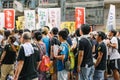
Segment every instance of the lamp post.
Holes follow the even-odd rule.
[[[61,21],[65,21],[66,19],[65,20],[66,16],[65,18],[66,12],[66,0],[58,0],[58,5],[61,9]]]

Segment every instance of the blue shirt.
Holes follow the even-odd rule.
[[[62,51],[58,54],[61,55],[65,55],[64,61],[66,61],[68,57],[69,49],[68,43],[67,42],[65,43],[61,43],[60,47],[62,47]],[[64,62],[61,60],[57,60],[57,69],[58,71],[62,71],[64,68]]]
[[[47,37],[43,37],[42,40],[45,44],[46,48],[46,55],[49,56],[50,51],[49,53],[50,47],[50,41],[49,37],[45,36]]]

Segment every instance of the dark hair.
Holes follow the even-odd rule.
[[[80,30],[79,29],[80,28],[76,29],[75,34],[78,38],[80,35]]]
[[[11,39],[11,43],[13,43],[17,40],[16,39],[15,37],[11,35],[12,36],[9,36],[10,41]]]
[[[117,32],[116,30],[111,30],[110,32],[114,33],[113,34],[113,36],[116,36]]]
[[[91,28],[90,27],[88,24],[82,24],[80,28],[82,32],[84,35],[89,34]]]
[[[39,31],[35,31],[34,34],[34,38],[38,41],[40,41],[42,38],[42,33]]]
[[[57,35],[58,31],[58,28],[57,27],[53,27],[51,31],[54,35]]]
[[[6,38],[7,40],[8,38],[11,34],[9,30],[5,30],[4,33],[4,34]]]
[[[69,31],[68,28],[64,28],[65,32],[66,30],[68,35],[69,35]]]
[[[60,31],[59,31],[58,35],[60,36],[65,40],[67,40],[68,35],[67,31],[63,30],[62,30]]]
[[[106,37],[106,36],[104,32],[100,31],[97,32],[99,37],[101,37],[102,40],[107,38]]]
[[[18,35],[22,35],[23,34],[23,30],[21,28],[18,33],[20,34]]]
[[[30,30],[28,29],[24,29],[24,32],[30,32]]]

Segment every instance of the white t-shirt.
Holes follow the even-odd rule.
[[[116,37],[114,37],[110,40],[112,44],[113,43],[116,43],[117,44],[117,49],[110,47],[109,49],[110,55],[110,60],[116,59],[120,59],[120,55],[118,51],[118,49],[117,51],[118,47],[118,41]]]

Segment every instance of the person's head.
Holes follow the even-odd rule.
[[[98,31],[96,35],[96,40],[99,42],[105,39],[106,37],[105,33],[101,31]]]
[[[116,30],[110,30],[108,35],[109,35],[110,38],[114,36],[116,36],[117,32]]]
[[[67,33],[69,36],[69,29],[68,28],[64,28],[64,29]]]
[[[38,41],[40,41],[42,39],[42,35],[40,31],[35,31],[34,34],[34,38]]]
[[[50,30],[49,26],[43,26],[48,29],[48,32]]]
[[[57,35],[59,30],[58,29],[57,27],[53,27],[51,31],[51,34],[56,35]]]
[[[12,44],[16,41],[16,38],[12,35],[11,34],[8,38],[8,42]]]
[[[9,30],[5,30],[4,33],[5,38],[8,39],[8,38],[11,34]]]
[[[80,32],[79,27],[77,30],[76,28],[75,35],[75,36],[79,37],[80,36]]]
[[[42,34],[47,35],[48,33],[48,28],[44,27],[43,26],[42,33]]]
[[[80,35],[85,35],[89,34],[91,29],[89,25],[87,24],[82,24],[80,28]]]
[[[22,43],[27,42],[31,40],[31,33],[29,32],[24,32],[22,35],[22,40],[21,41]]]
[[[23,34],[23,30],[21,28],[18,32],[19,35],[22,35]]]
[[[58,37],[60,41],[61,42],[65,40],[67,40],[68,35],[67,31],[63,30],[61,30],[60,32],[59,30]]]
[[[28,29],[24,29],[24,32],[32,32]]]

